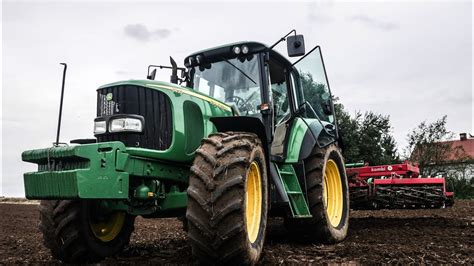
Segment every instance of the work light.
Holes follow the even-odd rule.
[[[109,132],[115,133],[116,132],[142,132],[143,128],[143,124],[141,120],[136,118],[133,118],[127,117],[125,118],[119,118],[111,119],[109,123]]]
[[[195,58],[191,57],[190,58],[189,56],[188,61],[189,66],[193,66],[194,65],[196,61]]]
[[[196,58],[197,63],[200,64],[201,64],[203,60],[203,56],[201,55],[197,55]]]
[[[248,46],[244,45],[243,45],[241,49],[243,54],[247,54],[249,51],[249,50]]]
[[[234,54],[238,55],[239,53],[240,55],[241,50],[239,46],[235,46],[234,48],[233,46],[233,50]]]

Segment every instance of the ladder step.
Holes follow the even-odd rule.
[[[294,215],[295,218],[310,218],[313,216],[311,215]]]
[[[285,190],[290,200],[290,207],[293,217],[298,218],[305,218],[312,217],[309,211],[307,203],[299,183],[298,178],[291,164],[284,164],[282,165],[277,165],[277,169],[281,180],[285,188]]]
[[[291,172],[284,171],[280,171],[280,174],[286,175],[290,175],[292,176],[295,175]]]
[[[296,195],[303,195],[303,193],[299,191],[287,191],[287,194]]]

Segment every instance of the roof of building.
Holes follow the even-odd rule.
[[[442,152],[443,155],[439,154],[436,156],[433,155],[433,161],[435,156],[437,162],[440,163],[444,162],[446,163],[459,161],[459,160],[467,162],[468,161],[474,163],[474,137],[465,133],[461,133],[459,139],[455,140],[450,140],[433,143],[425,143],[429,146],[433,146],[444,145],[442,146],[438,146],[442,149],[438,151],[435,149],[428,153],[436,152],[434,153]],[[411,158],[415,163],[421,155],[421,158],[431,155],[427,154],[426,155],[420,154],[420,148],[415,146],[415,149],[412,153]],[[445,145],[446,144],[450,145],[449,153],[445,154],[446,150]],[[442,156],[444,158],[439,158],[438,156]],[[445,148],[441,148],[444,146]],[[426,160],[427,158],[423,158]]]
[[[452,148],[452,149],[456,149],[458,147],[462,147],[462,148],[467,155],[472,158],[474,158],[474,138],[467,138],[464,140],[454,140],[444,142],[446,143],[450,143]],[[451,153],[449,159],[455,159],[455,154]]]

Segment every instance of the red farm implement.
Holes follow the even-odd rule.
[[[350,164],[346,165],[346,170],[349,181],[351,209],[382,209],[386,208],[391,209],[416,208],[441,208],[446,206],[450,206],[454,203],[453,198],[453,192],[446,192],[446,181],[444,177],[420,177],[418,167],[407,162],[402,164],[371,166],[361,164]]]

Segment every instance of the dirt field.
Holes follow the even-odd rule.
[[[474,201],[457,201],[454,208],[430,210],[409,210],[355,211],[351,212],[350,231],[347,240],[336,245],[317,245],[299,242],[296,237],[289,235],[282,226],[281,220],[275,219],[270,224],[261,264],[316,263],[404,263],[457,263],[474,264]],[[136,231],[132,237],[130,247],[117,257],[106,259],[105,264],[125,264],[142,262],[149,263],[157,263],[188,264],[193,263],[190,248],[186,240],[186,235],[181,229],[181,223],[175,219],[148,220],[137,218]],[[42,238],[37,228],[38,218],[37,206],[0,203],[0,263],[49,263],[54,261],[42,243]]]

